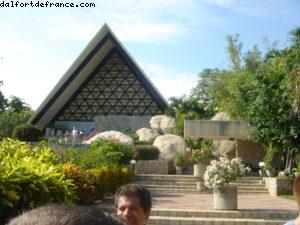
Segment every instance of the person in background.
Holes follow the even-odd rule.
[[[300,210],[300,176],[297,176],[294,181],[293,189],[293,193],[298,206],[299,212]],[[292,221],[289,221],[283,225],[300,225],[300,215]]]
[[[125,225],[119,219],[115,218],[100,210],[93,206],[86,206],[68,205],[50,204],[26,212],[10,220],[6,225]]]
[[[149,218],[151,210],[152,204],[151,196],[149,191],[144,187],[138,184],[127,184],[120,187],[116,193],[115,198],[116,214],[124,220],[126,225],[144,225]]]

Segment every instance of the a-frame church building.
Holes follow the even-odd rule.
[[[88,132],[93,129],[100,131],[108,130],[112,129],[117,130],[134,130],[143,127],[149,127],[149,121],[152,116],[162,114],[168,106],[167,102],[130,55],[108,26],[106,23],[103,26],[78,57],[55,86],[30,119],[30,122],[43,130],[50,125],[59,128],[71,129],[74,128]]]

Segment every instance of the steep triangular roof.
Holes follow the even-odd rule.
[[[30,119],[31,123],[42,129],[55,120],[68,120],[77,121],[76,115],[81,115],[80,121],[91,121],[91,116],[99,114],[105,115],[109,114],[136,115],[153,115],[162,113],[168,105],[167,101],[163,97],[113,33],[107,24],[104,24],[99,31],[82,52],[66,72],[46,98],[38,108]],[[83,117],[81,113],[87,113]]]

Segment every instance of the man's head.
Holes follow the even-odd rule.
[[[118,190],[115,195],[115,203],[117,210],[117,215],[124,219],[127,225],[144,225],[149,218],[152,205],[151,197],[150,193],[147,189],[142,186],[138,184],[128,184],[121,186]]]
[[[54,204],[43,206],[26,212],[21,215],[17,217],[12,219],[7,225],[124,225],[119,220],[113,217],[94,207],[90,206],[63,205]]]

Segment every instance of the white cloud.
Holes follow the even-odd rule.
[[[165,98],[168,99],[173,96],[179,97],[185,95],[189,95],[192,88],[195,87],[198,80],[197,72],[181,71],[175,68],[172,68],[162,65],[150,63],[145,63],[140,63],[141,67],[156,87]]]

